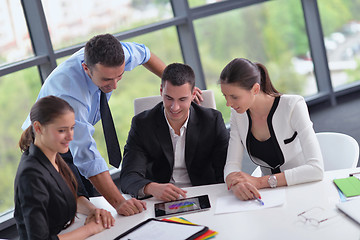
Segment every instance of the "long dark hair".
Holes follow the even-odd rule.
[[[260,84],[260,90],[269,95],[273,96],[277,96],[281,95],[274,87],[271,82],[268,72],[265,66],[260,63],[254,63],[247,59],[241,58],[236,58],[229,62],[222,71],[220,75],[220,79],[219,80],[220,84],[225,84],[232,83],[236,84],[240,87],[248,90],[252,89],[253,85],[256,83]]]
[[[48,96],[40,99],[34,104],[30,111],[30,115],[31,125],[23,132],[19,141],[19,146],[21,151],[24,152],[28,150],[30,146],[35,140],[35,135],[33,129],[33,124],[36,120],[42,125],[46,125],[51,123],[58,117],[68,112],[69,111],[74,113],[74,109],[70,105],[69,103],[62,99],[54,96]],[[76,200],[77,198],[77,182],[75,177],[70,169],[58,152],[55,161],[59,168],[59,172],[71,190]],[[75,220],[73,218],[70,224]]]

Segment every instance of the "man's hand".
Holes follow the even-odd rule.
[[[95,215],[90,215],[92,216],[87,217],[85,223],[84,222],[85,227],[84,227],[89,236],[96,234],[106,229],[103,222],[97,222]],[[64,238],[59,238],[62,239]]]
[[[106,200],[116,209],[117,213],[121,215],[128,216],[136,214],[141,212],[145,209],[146,211],[146,203],[142,201],[136,199],[132,199],[126,200],[124,198],[113,181],[108,170],[99,174],[89,178],[100,194],[103,195]]]
[[[116,210],[119,215],[129,216],[132,215],[142,212],[144,210],[146,210],[146,203],[143,201],[133,198],[131,199],[122,201],[118,207],[116,207]]]
[[[198,87],[194,87],[195,97],[193,101],[199,105],[201,105],[202,100],[203,102],[202,92]]]
[[[160,200],[169,201],[177,200],[178,199],[179,199],[181,195],[182,197],[186,198],[186,195],[187,191],[181,189],[170,183],[165,184],[161,184],[154,182],[150,183],[145,186],[144,193],[147,195],[151,195]]]

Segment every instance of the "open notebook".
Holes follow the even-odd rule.
[[[358,223],[360,224],[360,199],[356,199],[352,200],[344,202],[337,204],[338,209],[339,209],[347,215]]]

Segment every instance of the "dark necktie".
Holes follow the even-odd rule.
[[[105,93],[101,91],[100,100],[100,111],[105,140],[107,148],[109,163],[113,166],[117,168],[119,167],[121,159],[122,159],[121,152],[119,144],[117,137],[115,128],[113,120]]]

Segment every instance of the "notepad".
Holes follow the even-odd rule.
[[[273,207],[279,206],[285,203],[286,199],[285,188],[276,188],[274,189],[262,189],[259,191],[261,195],[261,199],[262,199],[265,205],[259,204],[259,201],[253,200],[243,201],[239,199],[232,193],[230,191],[226,194],[217,198],[215,214],[220,214],[237,212],[242,211],[250,211],[263,209]]]
[[[358,178],[351,176],[353,177],[342,178],[338,179],[334,179],[333,181],[346,197],[350,197],[359,196],[360,194],[360,181]]]
[[[207,231],[209,227],[198,225],[194,225],[186,224],[175,222],[170,222],[158,220],[158,219],[151,218],[137,225],[126,232],[114,239],[117,240],[129,240],[127,239],[136,240],[151,240],[155,239],[162,240],[166,240],[170,239],[175,240],[194,239]]]

